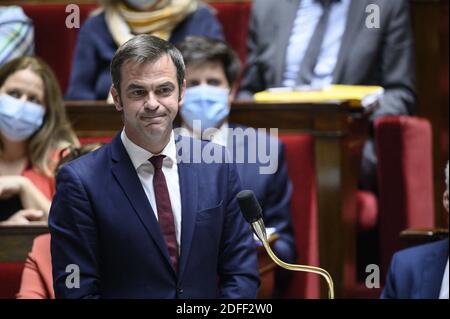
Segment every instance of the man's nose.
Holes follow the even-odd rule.
[[[145,103],[144,107],[148,110],[153,111],[157,109],[159,105],[159,103],[157,97],[153,92],[149,92],[146,103]]]

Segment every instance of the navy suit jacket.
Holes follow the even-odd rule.
[[[268,135],[253,128],[249,128],[256,131],[257,141],[256,145],[252,145],[250,141],[243,134],[235,138],[229,136],[228,143],[228,148],[233,147],[233,151],[232,156],[236,163],[243,189],[249,189],[254,192],[263,210],[263,219],[266,227],[274,227],[280,237],[274,244],[274,249],[279,258],[288,263],[294,263],[296,260],[296,254],[294,232],[292,224],[290,205],[292,193],[292,185],[289,179],[287,169],[284,153],[284,146],[282,142],[269,134]],[[243,153],[252,152],[256,153],[255,161],[250,160],[248,156],[242,164],[237,161],[239,151]],[[277,164],[276,170],[270,174],[262,174],[260,169]],[[229,124],[229,128],[246,130],[248,127],[233,124]],[[264,158],[257,154],[263,152]]]
[[[438,299],[445,269],[449,254],[449,239],[439,241],[403,250],[395,254],[392,259],[385,287],[380,298],[395,299]]]
[[[241,189],[238,174],[234,164],[218,164],[192,163],[192,155],[188,155],[194,140],[177,136],[177,151],[181,150],[191,159],[191,163],[179,162],[178,166],[182,211],[180,259],[178,275],[172,268],[167,247],[160,231],[159,225],[132,163],[118,134],[112,142],[96,151],[71,162],[62,168],[57,178],[57,190],[51,208],[49,220],[54,286],[56,298],[72,298],[93,297],[118,298],[255,298],[259,284],[257,257],[250,229],[241,215],[235,196]],[[73,280],[73,271],[65,271],[69,264],[78,265],[80,273],[80,288],[66,288],[66,281]],[[201,149],[214,145],[214,151],[226,155],[222,148],[211,143],[200,142]]]

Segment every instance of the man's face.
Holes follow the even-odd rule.
[[[211,61],[201,64],[188,64],[186,67],[186,85],[188,88],[193,87],[200,85],[208,85],[228,89],[230,89],[230,85],[229,85],[225,74],[223,64],[219,61]],[[228,101],[231,103],[231,93]]]
[[[113,87],[112,92],[116,109],[123,112],[125,131],[128,137],[136,144],[148,150],[155,144],[159,144],[169,138],[172,130],[172,123],[177,113],[179,104],[184,94],[185,82],[181,90],[181,95],[178,85],[175,66],[171,59],[168,55],[164,55],[156,61],[140,64],[133,61],[128,61],[122,66],[121,73],[121,95],[120,98]]]

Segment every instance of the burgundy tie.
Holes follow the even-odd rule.
[[[176,238],[174,219],[166,180],[162,169],[162,165],[165,155],[158,155],[150,158],[149,160],[154,167],[153,188],[154,186],[155,197],[160,228],[168,248],[171,261],[175,271],[178,271],[178,246]]]

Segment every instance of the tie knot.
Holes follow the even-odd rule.
[[[152,157],[148,160],[151,162],[155,169],[161,169],[162,167],[163,160],[165,157],[165,155],[157,155]]]

